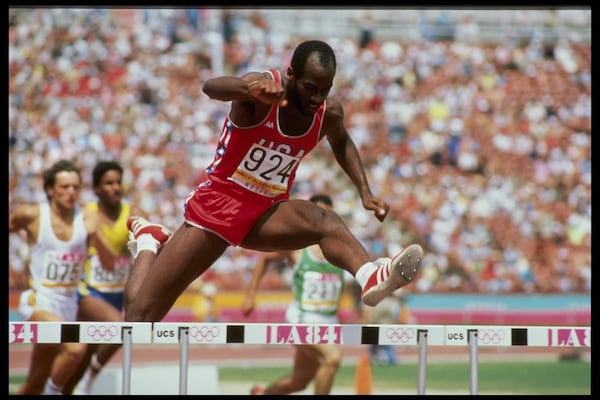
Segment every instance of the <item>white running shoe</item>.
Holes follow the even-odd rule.
[[[362,291],[361,296],[363,303],[369,306],[376,306],[381,300],[390,295],[396,290],[412,282],[418,273],[423,256],[423,250],[420,245],[414,244],[405,248],[391,259],[386,257],[378,259],[374,262],[378,267],[371,275],[368,279]]]

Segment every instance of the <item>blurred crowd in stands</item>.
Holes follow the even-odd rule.
[[[389,201],[392,211],[383,224],[364,211],[352,186],[340,168],[334,168],[325,143],[300,168],[293,195],[306,198],[318,191],[332,195],[337,211],[375,257],[392,254],[408,243],[420,242],[426,253],[420,280],[411,288],[414,292],[507,293],[591,293],[591,44],[560,37],[550,42],[535,36],[508,37],[496,43],[477,42],[477,26],[471,19],[444,40],[379,40],[376,29],[359,30],[355,38],[317,37],[331,44],[338,57],[338,70],[332,93],[341,97],[345,108],[347,128],[360,150],[374,190]],[[204,167],[211,161],[228,103],[209,100],[201,91],[202,83],[211,76],[277,68],[285,71],[295,44],[304,39],[270,31],[268,19],[261,12],[236,14],[235,10],[167,9],[108,10],[43,8],[9,10],[9,210],[20,203],[45,201],[40,173],[60,158],[72,159],[82,168],[85,185],[81,201],[93,200],[90,171],[99,160],[115,159],[125,167],[126,200],[143,208],[154,220],[174,229],[182,222],[182,206],[186,194],[204,178]],[[249,280],[257,253],[232,247],[204,276],[222,290],[242,289]],[[10,288],[26,287],[27,247],[18,235],[9,236]],[[281,288],[286,286],[275,267],[262,282],[261,288]]]

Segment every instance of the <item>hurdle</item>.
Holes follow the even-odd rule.
[[[338,324],[237,323],[122,322],[15,322],[9,321],[9,344],[28,343],[55,343],[74,342],[100,344],[105,343],[120,343],[124,346],[122,394],[129,395],[132,363],[132,347],[134,343],[178,344],[180,348],[179,357],[179,394],[186,395],[190,344],[249,344],[272,345],[314,344],[419,346],[417,394],[424,395],[426,391],[427,346],[461,346],[469,348],[470,379],[470,394],[478,395],[478,348],[484,347],[522,346],[543,347],[591,348],[591,327],[581,326],[516,326],[494,325],[462,325]]]

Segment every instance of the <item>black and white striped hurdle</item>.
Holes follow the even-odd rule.
[[[591,348],[591,327],[579,326],[512,326],[490,325],[406,325],[308,324],[234,323],[123,322],[10,322],[9,323],[9,344],[26,343],[60,343],[69,342],[92,343],[123,343],[123,381],[122,394],[130,395],[130,387],[132,360],[132,343],[171,343],[180,345],[180,371],[179,394],[187,395],[188,344],[264,344],[271,345],[314,344],[365,345],[375,344],[419,347],[419,368],[417,394],[425,394],[427,346],[468,346],[470,350],[470,394],[477,394],[478,347],[504,347],[511,346]]]

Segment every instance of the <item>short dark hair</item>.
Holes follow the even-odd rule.
[[[114,161],[99,161],[93,170],[92,177],[93,187],[97,187],[100,183],[102,178],[105,173],[111,170],[117,170],[123,176],[123,168],[118,162]]]
[[[310,201],[314,203],[316,203],[320,202],[325,204],[331,207],[333,207],[333,203],[331,197],[325,194],[314,194],[314,195],[310,197]]]
[[[49,168],[43,172],[43,179],[44,189],[47,195],[48,200],[49,198],[48,193],[48,189],[52,188],[56,182],[56,175],[60,172],[66,171],[67,172],[76,172],[81,180],[81,174],[80,170],[72,161],[63,159],[56,162]]]
[[[330,69],[334,75],[336,71],[336,58],[333,49],[325,42],[317,40],[308,40],[310,41],[305,41],[299,44],[294,51],[291,61],[291,66],[294,72],[295,76],[300,77],[304,76],[306,62],[313,53],[316,54],[318,62],[322,67]]]

